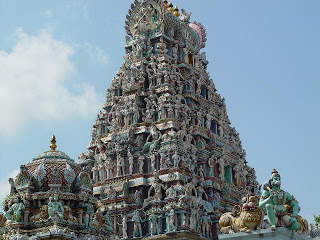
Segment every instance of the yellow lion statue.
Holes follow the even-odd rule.
[[[30,217],[30,221],[32,222],[36,221],[43,220],[47,219],[49,217],[48,210],[48,206],[46,205],[42,206],[40,209],[40,213],[39,213],[36,215]]]
[[[68,221],[70,221],[76,223],[78,222],[78,220],[74,215],[73,217],[72,210],[69,206],[65,205],[64,206],[64,219]]]
[[[262,210],[258,207],[259,203],[259,197],[257,196],[248,195],[242,199],[243,205],[237,205],[233,207],[233,212],[229,212],[225,213],[221,216],[219,220],[219,224],[221,228],[221,232],[226,234],[238,232],[246,232],[248,233],[257,228],[260,224],[263,218],[264,214]]]

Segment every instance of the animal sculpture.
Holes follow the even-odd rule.
[[[234,206],[233,212],[229,212],[225,213],[220,217],[219,224],[221,228],[221,232],[226,234],[238,232],[244,232],[249,233],[257,228],[260,224],[262,220],[264,215],[263,211],[259,207],[259,197],[257,196],[248,195],[242,199],[243,204]]]

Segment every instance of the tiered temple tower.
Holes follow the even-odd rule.
[[[207,40],[204,27],[199,23],[190,21],[191,14],[184,11],[180,14],[179,9],[166,1],[156,0],[136,0],[131,6],[128,14],[125,28],[127,32],[124,61],[107,92],[106,102],[98,115],[96,123],[92,126],[92,137],[86,153],[81,154],[79,158],[83,168],[90,168],[94,184],[93,195],[99,202],[99,212],[109,212],[113,223],[114,233],[124,239],[146,237],[163,234],[164,240],[169,234],[183,238],[188,232],[188,239],[203,237],[214,238],[217,231],[217,223],[221,213],[231,210],[232,206],[236,205],[245,194],[256,191],[257,187],[255,171],[247,165],[245,152],[242,147],[238,132],[232,127],[227,114],[225,100],[218,93],[207,71],[208,63],[205,52],[201,52]]]

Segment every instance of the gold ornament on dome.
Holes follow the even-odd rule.
[[[164,6],[167,10],[169,6],[168,7],[168,2],[169,1],[165,0],[164,0],[163,4],[164,2]]]
[[[171,3],[170,1],[169,6],[167,9],[170,13],[173,13],[174,11],[172,1]]]
[[[179,11],[178,6],[175,6],[174,13],[173,14],[177,17],[181,16],[180,15]]]
[[[51,143],[50,147],[51,151],[55,151],[57,147],[56,144],[56,140],[55,135],[52,135],[51,139]]]

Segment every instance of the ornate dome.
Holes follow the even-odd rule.
[[[20,170],[15,180],[9,179],[11,186],[10,196],[4,205],[5,216],[0,214],[0,221],[2,216],[9,221],[2,223],[5,227],[6,234],[5,239],[23,239],[27,240],[36,239],[87,239],[87,234],[91,239],[103,240],[107,239],[113,229],[107,213],[97,212],[97,204],[95,200],[92,196],[92,183],[89,172],[85,170],[81,171],[81,166],[72,160],[69,156],[62,152],[56,150],[56,143],[54,134],[51,140],[50,150],[41,154],[26,165],[21,165]],[[22,238],[17,237],[16,233],[10,229],[18,229],[19,233]],[[0,230],[1,230],[1,220],[0,222]]]
[[[50,150],[52,151],[47,151],[38,155],[37,157],[32,160],[33,161],[44,161],[48,160],[55,161],[70,161],[74,162],[75,161],[68,156],[68,155],[63,152],[59,151],[54,151]]]
[[[33,191],[37,191],[38,190],[42,191],[49,188],[71,190],[76,184],[77,177],[81,171],[80,166],[77,165],[68,155],[61,151],[57,151],[56,140],[53,134],[51,141],[50,150],[40,154],[29,163],[21,166],[21,171],[16,179],[16,185],[19,189],[19,187],[24,188],[28,186],[32,187]]]

